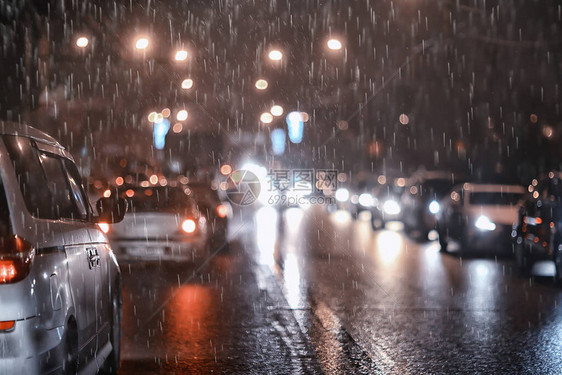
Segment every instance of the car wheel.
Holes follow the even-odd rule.
[[[526,255],[524,249],[523,240],[519,237],[516,241],[514,247],[514,253],[517,270],[521,275],[525,276],[529,274],[530,270],[530,263],[529,259]]]
[[[467,255],[470,251],[470,244],[469,237],[467,233],[466,228],[462,228],[461,230],[461,234],[459,239],[460,251],[460,255],[462,256]]]
[[[64,338],[64,346],[62,372],[67,375],[76,374],[78,370],[78,338],[76,324],[73,320],[69,320],[65,331]]]
[[[110,341],[112,346],[112,350],[105,362],[101,372],[104,374],[116,374],[119,367],[120,359],[121,324],[122,314],[121,302],[120,298],[121,292],[116,292],[112,299],[112,318],[110,334]]]
[[[440,251],[446,253],[448,252],[448,241],[446,235],[444,231],[440,229],[438,229],[438,239],[440,247]]]

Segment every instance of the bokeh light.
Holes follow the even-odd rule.
[[[270,60],[275,61],[280,61],[283,57],[283,55],[281,51],[277,50],[273,50],[269,52],[268,56]]]
[[[327,45],[330,50],[340,50],[342,47],[342,43],[337,39],[330,39],[329,41],[328,39]]]
[[[263,79],[260,79],[255,82],[255,87],[259,90],[264,90],[268,87],[268,83],[267,81]]]
[[[185,110],[181,110],[177,112],[176,119],[179,121],[185,121],[188,117],[188,112]]]
[[[189,79],[184,79],[181,84],[182,89],[186,89],[185,90],[189,89],[193,87],[193,80],[188,78]]]
[[[282,106],[278,105],[275,105],[271,107],[270,112],[273,116],[280,116],[283,114],[284,110]]]
[[[188,55],[187,51],[183,50],[180,50],[176,52],[175,56],[175,60],[178,61],[184,61],[187,59]]]
[[[149,40],[146,38],[140,38],[136,40],[135,47],[136,49],[143,50],[147,48],[149,44]]]
[[[76,41],[76,45],[81,48],[84,48],[88,46],[89,42],[88,38],[84,37],[79,37]]]
[[[273,120],[273,116],[272,114],[268,112],[263,112],[260,117],[260,121],[265,124],[268,124],[272,122]]]

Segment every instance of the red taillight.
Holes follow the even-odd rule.
[[[216,210],[219,217],[224,218],[228,215],[228,208],[226,205],[222,204],[220,205],[218,205]]]
[[[190,219],[187,219],[182,222],[181,227],[183,231],[190,234],[194,232],[196,229],[196,224],[194,220]]]
[[[15,262],[12,260],[0,260],[0,281],[1,283],[5,283],[9,282],[16,277],[17,271],[16,273],[16,269]]]
[[[30,268],[33,254],[31,244],[17,236],[5,238],[0,238],[0,284],[5,283],[11,283],[19,281],[23,279],[28,275]]]
[[[0,331],[5,330],[10,330],[14,327],[15,323],[15,321],[13,320],[9,321],[0,321]]]

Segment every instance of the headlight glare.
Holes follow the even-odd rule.
[[[440,209],[440,204],[436,200],[432,200],[434,201],[431,201],[428,207],[429,210],[431,214],[435,214],[439,213]]]
[[[492,231],[496,229],[496,224],[491,221],[487,216],[483,215],[480,215],[475,222],[475,227],[482,231]]]
[[[384,212],[389,215],[395,215],[399,214],[401,211],[400,205],[394,200],[390,199],[384,202],[383,207]]]

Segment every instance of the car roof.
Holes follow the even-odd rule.
[[[518,185],[494,184],[475,183],[463,183],[463,190],[471,192],[493,192],[516,193],[525,193],[526,189],[522,186]]]
[[[17,123],[4,121],[0,121],[0,135],[15,135],[30,138],[38,142],[44,143],[59,148],[64,149],[64,147],[57,142],[54,138],[47,134],[31,126],[24,124]]]

